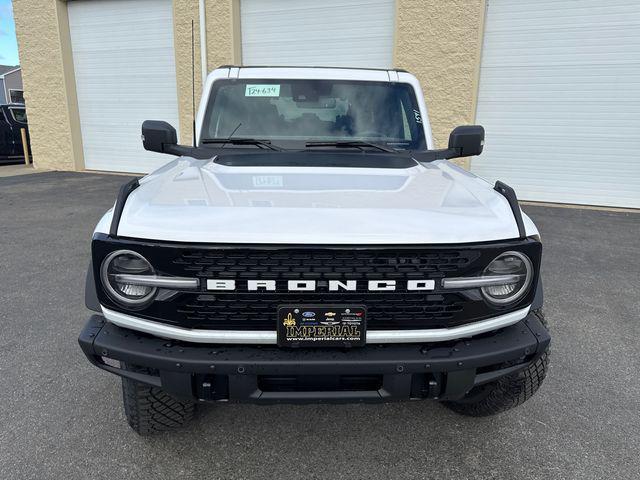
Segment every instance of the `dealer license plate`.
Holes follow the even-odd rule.
[[[346,347],[363,346],[366,342],[366,308],[360,305],[280,305],[278,309],[277,338],[279,347]]]

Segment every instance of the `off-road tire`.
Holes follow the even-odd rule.
[[[176,399],[159,388],[151,386],[122,377],[122,383],[124,410],[127,421],[131,428],[140,435],[148,435],[181,427],[194,417],[195,403],[187,400]],[[128,370],[143,373],[149,373],[149,370],[128,365],[122,365]]]
[[[538,310],[533,310],[532,312],[540,321],[545,327],[547,330],[551,330],[550,329],[548,322],[544,313],[543,309],[536,309]]]
[[[530,364],[527,368],[513,374],[503,377],[496,381],[473,388],[465,397],[458,401],[445,402],[446,406],[458,414],[476,417],[495,415],[520,405],[533,396],[542,384],[547,372],[549,363],[549,350],[547,350],[534,362]],[[548,324],[541,309],[533,312],[548,330]]]

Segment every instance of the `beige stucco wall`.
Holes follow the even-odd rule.
[[[70,50],[66,4],[59,0],[14,0],[13,5],[23,78],[25,101],[28,115],[31,140],[31,147],[34,163],[37,168],[60,170],[75,170],[83,168],[82,150],[77,112],[73,66]]]
[[[206,0],[207,49],[208,65],[210,71],[221,65],[239,64],[240,38],[239,0]]]
[[[193,21],[193,32],[195,40],[195,48],[194,63],[195,71],[196,109],[198,104],[201,92],[200,43],[199,18],[198,11],[198,0],[174,0],[173,4],[174,22],[174,46],[175,52],[179,115],[180,123],[178,127],[180,134],[180,142],[184,144],[190,144],[192,139],[192,62],[192,19]]]
[[[405,69],[417,76],[423,87],[435,141],[438,148],[446,147],[450,131],[458,125],[474,123],[475,108],[485,6],[484,0],[397,0],[395,51],[394,49],[395,67]],[[458,163],[468,168],[468,159],[462,159]]]
[[[190,144],[192,137],[192,72],[191,68],[192,50],[191,22],[194,21],[196,110],[200,100],[202,84],[201,78],[200,25],[198,0],[174,0],[174,31],[180,123],[180,142]],[[238,0],[206,0],[207,57],[207,68],[209,72],[220,65],[236,63],[239,45],[234,40],[235,36],[239,35]]]
[[[437,145],[445,147],[450,130],[457,125],[473,123],[474,119],[485,4],[485,0],[397,0],[394,65],[414,73],[422,83],[430,113],[430,119]],[[65,170],[83,169],[82,148],[66,9],[64,0],[14,0],[14,13],[23,72],[24,92],[29,118],[34,162],[38,168]],[[181,143],[190,143],[192,127],[191,22],[194,20],[196,108],[201,96],[201,73],[198,0],[173,0],[176,66],[180,122],[179,129]],[[206,0],[207,67],[209,71],[223,64],[240,64],[240,0]],[[461,160],[460,164],[468,166],[468,160]]]

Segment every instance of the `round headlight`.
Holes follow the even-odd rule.
[[[502,305],[514,302],[522,297],[527,291],[531,283],[533,275],[533,268],[530,259],[525,255],[519,252],[512,251],[508,251],[495,258],[487,267],[483,273],[483,277],[494,277],[503,279],[494,285],[482,287],[482,291],[486,299],[490,302],[495,304]]]
[[[154,275],[155,273],[150,263],[141,255],[136,252],[128,250],[120,250],[112,253],[106,257],[101,266],[101,276],[102,282],[109,296],[115,301],[126,306],[140,306],[145,304],[151,300],[157,292],[157,288],[133,283],[129,283],[125,280],[127,275]]]

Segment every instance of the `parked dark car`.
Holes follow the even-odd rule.
[[[23,128],[27,129],[27,143],[29,139],[25,106],[21,104],[4,104],[0,106],[0,163],[12,163],[24,160],[24,154],[20,130]]]

